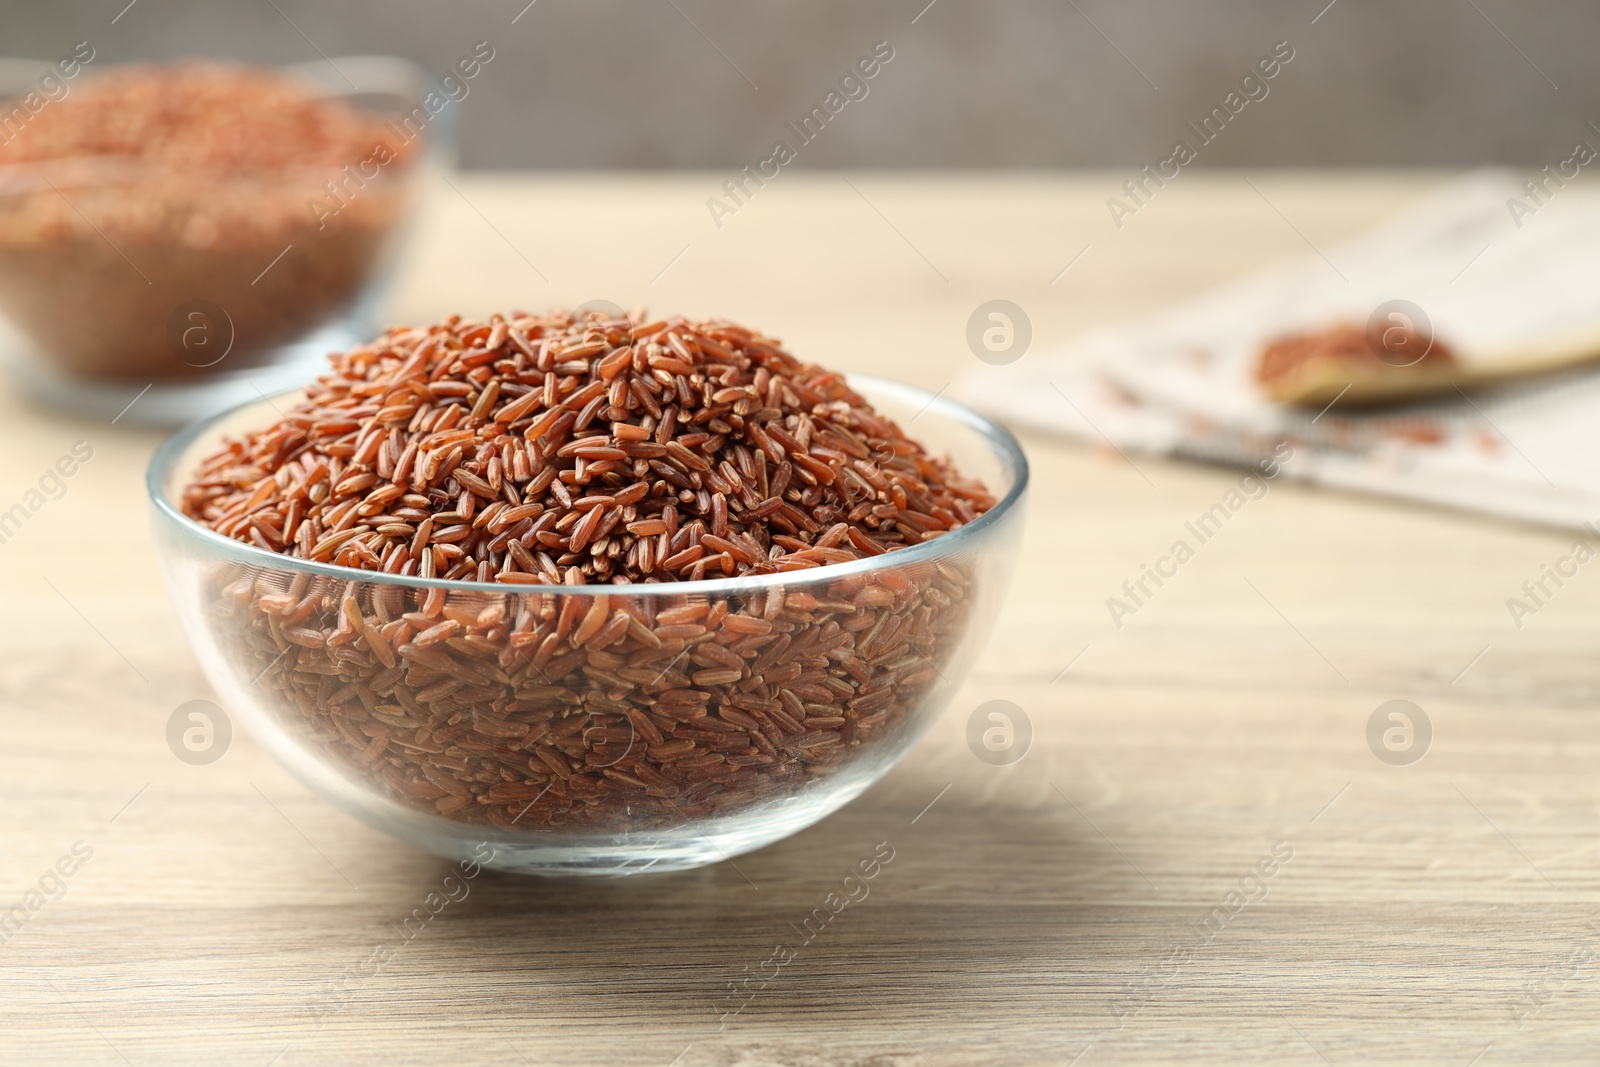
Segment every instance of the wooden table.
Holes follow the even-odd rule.
[[[0,1060],[6,1063],[401,1064],[1116,1063],[1594,1063],[1600,1043],[1600,813],[1597,632],[1600,580],[1586,571],[1519,631],[1504,603],[1570,544],[1569,536],[1277,483],[1120,631],[1104,603],[1237,477],[1219,470],[1121,457],[1029,434],[1035,485],[1018,580],[986,654],[928,737],[879,786],[817,827],[730,865],[596,885],[484,876],[330,1018],[316,1019],[327,987],[367,959],[444,875],[443,862],[400,846],[311,797],[244,736],[213,766],[186,766],[167,749],[166,720],[180,702],[209,696],[155,573],[140,476],[159,435],[31,410],[9,391],[0,396],[0,506],[15,502],[74,441],[90,441],[95,457],[0,552],[4,621],[0,910],[21,899],[77,841],[93,855],[0,951]],[[463,177],[435,201],[399,284],[392,315],[407,321],[600,297],[757,323],[807,358],[940,388],[977,363],[962,338],[977,303],[1001,296],[1027,309],[1039,351],[1095,323],[1146,312],[1270,262],[1305,255],[1402,209],[1444,176],[1253,174],[1265,199],[1236,175],[1187,175],[1116,231],[1103,207],[1125,175],[981,177],[786,173],[716,229],[704,204],[724,177]],[[887,840],[895,860],[765,991],[718,1025],[729,982],[766,959],[857,862]],[[977,760],[964,740],[970,711],[991,698],[1019,704],[1036,734],[1027,757],[1001,768]],[[1392,767],[1368,750],[1366,724],[1377,705],[1400,697],[1426,709],[1435,737],[1420,763]]]

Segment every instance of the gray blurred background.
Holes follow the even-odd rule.
[[[441,75],[482,40],[496,50],[461,104],[462,163],[473,168],[733,168],[758,161],[875,41],[889,41],[895,57],[797,160],[802,167],[990,168],[1136,165],[1166,156],[1186,120],[1198,121],[1276,41],[1288,40],[1296,57],[1201,155],[1200,165],[1439,165],[1555,163],[1582,137],[1600,146],[1600,67],[1592,55],[1600,34],[1600,5],[1591,0],[1324,0],[1188,2],[1140,0],[822,0],[805,4],[760,0],[436,0],[432,2],[301,0],[3,0],[0,4],[0,55],[53,58],[88,39],[102,63],[197,54],[281,63],[376,51],[406,56]]]

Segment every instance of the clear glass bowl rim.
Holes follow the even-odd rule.
[[[225,67],[266,70],[301,81],[321,98],[336,100],[385,95],[420,107],[425,94],[439,87],[439,82],[428,70],[404,57],[374,53],[346,55],[291,64],[276,64],[185,56],[167,60],[130,60],[82,67],[81,76],[92,80],[113,71],[136,67],[168,67],[195,59]],[[49,158],[21,163],[0,163],[0,174],[25,176],[65,164],[92,163],[102,168],[99,173],[87,172],[78,187],[118,188],[139,183],[151,170],[160,170],[141,158],[108,153]],[[459,107],[446,106],[437,113],[428,113],[432,135],[425,139],[422,153],[397,172],[386,170],[365,181],[391,185],[406,182],[430,160],[451,157],[455,147]],[[52,70],[51,61],[19,56],[0,55],[0,101],[14,101],[32,86],[40,72]],[[225,185],[288,184],[282,177],[241,174],[218,179]],[[342,83],[347,67],[366,83],[362,88]],[[36,188],[0,190],[0,197],[16,197],[40,191]]]
[[[1019,442],[1009,430],[963,405],[913,386],[874,376],[853,373],[845,375],[852,388],[864,393],[887,394],[925,411],[935,411],[976,431],[998,457],[1013,481],[1005,496],[979,518],[937,539],[863,559],[788,572],[692,581],[571,586],[432,579],[345,567],[276,553],[222,535],[190,519],[168,500],[164,488],[177,462],[192,445],[222,421],[264,401],[249,401],[198,421],[171,436],[157,448],[146,471],[146,489],[157,516],[214,555],[239,563],[348,581],[502,596],[509,594],[611,595],[616,596],[746,595],[776,586],[800,585],[877,572],[918,562],[947,558],[1004,521],[1022,500],[1029,480],[1028,462]],[[302,389],[290,389],[264,399],[268,402],[297,393]]]
[[[190,62],[201,62],[219,66],[269,70],[302,80],[319,89],[328,97],[347,97],[375,93],[402,95],[409,92],[421,93],[437,86],[437,79],[425,68],[405,57],[380,53],[352,53],[332,57],[282,64],[225,57],[221,58],[186,54],[164,59],[138,58],[107,63],[83,64],[81,74],[87,77],[97,77],[109,72],[134,67],[165,67]],[[40,75],[52,71],[54,61],[30,56],[0,54],[0,99],[12,99],[21,94],[12,86],[20,82],[29,89]],[[363,88],[346,83],[341,62],[366,79],[377,78],[378,84]],[[326,70],[331,67],[338,76],[330,76]]]

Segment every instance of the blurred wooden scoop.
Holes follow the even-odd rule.
[[[1546,373],[1600,360],[1600,324],[1514,346],[1478,350],[1453,348],[1403,316],[1393,316],[1388,324],[1371,323],[1365,328],[1352,322],[1274,339],[1264,346],[1256,367],[1256,380],[1268,397],[1281,404],[1321,409],[1338,399],[1341,406],[1377,405],[1495,384],[1521,377]]]

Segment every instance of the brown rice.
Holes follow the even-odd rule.
[[[105,378],[172,378],[212,374],[257,363],[276,345],[296,339],[340,313],[370,278],[411,201],[407,164],[420,154],[371,114],[276,71],[212,63],[186,62],[164,65],[131,65],[94,76],[42,111],[0,149],[0,310],[69,373]],[[383,176],[330,217],[320,217],[309,203],[379,148],[391,162]],[[227,320],[207,324],[209,347],[195,353],[173,345],[171,323],[189,324],[182,309],[203,301],[223,308]],[[232,347],[221,364],[211,356],[231,339]]]
[[[934,539],[984,513],[994,498],[919,447],[832,374],[793,359],[772,341],[730,323],[553,314],[394,330],[369,346],[334,357],[334,369],[276,424],[232,442],[200,465],[181,500],[185,513],[225,535],[281,554],[388,574],[501,583],[506,589],[413,587],[254,565],[231,566],[218,580],[218,607],[248,668],[301,731],[337,765],[415,809],[494,826],[624,828],[673,823],[789,792],[889,737],[921,703],[967,626],[973,575],[965,562],[926,560],[835,576],[827,566]],[[647,597],[621,586],[814,570],[816,580],[717,594],[660,590]],[[569,592],[600,582],[608,591]]]

